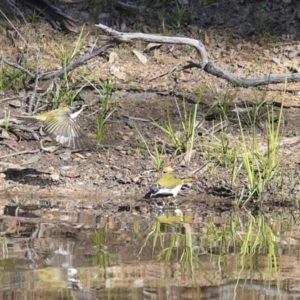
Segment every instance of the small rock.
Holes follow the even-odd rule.
[[[72,160],[75,162],[85,162],[86,160],[79,157],[77,157]]]
[[[149,182],[146,180],[144,179],[139,182],[140,184],[140,186],[149,186]]]
[[[109,55],[109,59],[108,63],[112,63],[119,60],[119,57],[117,53],[115,52],[111,52]]]
[[[150,51],[161,47],[162,44],[156,43],[150,43],[146,46],[145,51],[146,52],[150,52]]]
[[[39,153],[30,157],[26,160],[22,162],[22,165],[27,164],[31,164],[35,163],[39,161],[41,157],[41,153],[39,151]]]
[[[88,46],[90,47],[94,47],[95,46],[97,41],[97,37],[95,36],[91,36],[88,41]]]
[[[9,102],[9,105],[12,107],[16,108],[20,108],[22,104],[21,101],[17,100],[13,100]]]
[[[134,183],[138,183],[140,180],[140,176],[135,176],[137,177],[132,178],[132,180]]]
[[[289,58],[293,58],[297,56],[299,52],[295,50],[294,50],[290,52],[289,52],[288,56]]]
[[[122,169],[118,167],[114,165],[115,166],[111,166],[111,169],[117,171],[121,170]]]
[[[26,93],[27,93],[25,89],[22,89],[19,93],[18,95],[21,97],[25,97]]]
[[[66,150],[65,152],[59,154],[59,157],[63,160],[65,161],[70,159],[71,155],[71,151],[70,150]]]
[[[265,49],[264,51],[263,49],[263,53],[265,56],[269,56],[270,54],[270,50]]]
[[[59,174],[55,172],[56,173],[52,173],[50,176],[51,180],[55,181],[59,181],[60,179],[60,175]]]
[[[125,178],[122,174],[118,174],[114,177],[116,177],[116,181],[119,183],[124,184],[131,183],[131,179],[129,177],[125,176]]]
[[[40,146],[43,151],[52,153],[59,149],[60,148],[61,148],[60,144],[59,146],[53,145],[45,147],[46,146],[44,146],[42,141],[40,141]]]
[[[61,166],[60,172],[62,176],[72,178],[80,177],[80,174],[78,170],[77,171],[77,167],[71,166],[63,166],[62,168]]]
[[[4,129],[2,129],[1,136],[2,139],[10,139],[9,133]]]
[[[126,80],[126,75],[124,71],[124,68],[123,67],[111,66],[110,71],[110,73],[116,77],[121,80]]]
[[[99,96],[92,93],[87,92],[85,93],[81,93],[79,97],[82,100],[87,103],[91,103],[95,101],[98,101],[104,98],[102,97],[97,97]]]
[[[136,50],[132,50],[132,51],[140,61],[142,64],[146,64],[147,63],[147,59],[146,56],[143,55],[143,54]]]
[[[178,164],[183,167],[188,166],[188,165],[190,162],[192,157],[196,152],[196,150],[195,149],[188,151],[184,156],[180,163]]]
[[[276,63],[277,65],[281,65],[281,63],[279,59],[277,58],[272,58],[272,61]]]
[[[171,167],[169,166],[168,166],[164,168],[163,169],[164,174],[165,173],[170,172],[175,170]]]

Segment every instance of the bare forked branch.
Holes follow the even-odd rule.
[[[139,33],[130,33],[118,32],[111,28],[101,24],[95,26],[100,28],[106,32],[111,36],[113,40],[120,42],[130,42],[134,40],[141,40],[149,42],[174,44],[189,45],[196,49],[200,58],[200,64],[202,68],[208,63],[207,53],[203,44],[199,41],[194,39],[183,37],[178,37],[162,36],[149,34]]]
[[[66,72],[72,71],[73,70],[82,65],[83,65],[89,60],[110,48],[110,47],[115,46],[115,42],[107,42],[107,43],[96,49],[92,52],[83,56],[72,62],[65,67],[58,70],[51,71],[43,73],[38,75],[38,79],[41,80],[60,77],[61,76]]]
[[[213,62],[208,60],[208,56],[204,45],[199,41],[191,38],[179,37],[163,36],[140,33],[131,33],[119,32],[102,24],[98,24],[95,26],[106,32],[110,37],[110,39],[116,42],[130,42],[134,40],[141,40],[149,42],[175,44],[188,45],[195,48],[199,56],[200,64],[193,63],[188,65],[191,67],[195,67],[202,68],[206,72],[210,74],[223,79],[229,82],[234,86],[244,87],[244,88],[261,86],[271,84],[275,84],[287,82],[296,82],[300,81],[300,73],[278,74],[267,74],[261,77],[247,78],[238,77],[232,73],[217,67]],[[109,38],[100,36],[100,39],[108,40]]]
[[[96,49],[92,52],[83,56],[72,62],[65,67],[62,68],[58,70],[53,70],[51,71],[38,74],[34,74],[25,68],[18,64],[10,61],[0,55],[0,61],[2,60],[4,63],[25,73],[31,78],[31,82],[34,82],[38,80],[43,80],[60,77],[61,76],[66,72],[72,71],[73,70],[84,64],[89,60],[96,56],[105,51],[110,47],[115,46],[115,42],[107,42],[107,43]]]

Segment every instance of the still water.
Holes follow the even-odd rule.
[[[211,202],[198,202],[194,199],[180,206],[157,207],[145,202],[137,202],[133,205],[122,204],[107,208],[105,203],[95,206],[78,204],[68,205],[42,203],[25,207],[6,206],[0,222],[1,239],[0,256],[0,299],[207,299],[300,299],[300,279],[299,244],[300,232],[298,211],[293,207],[277,207],[272,210],[243,208],[236,209],[231,203]]]

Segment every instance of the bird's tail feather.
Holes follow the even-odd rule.
[[[187,183],[191,182],[195,179],[192,177],[188,177],[182,180],[184,181],[182,182]]]
[[[32,116],[17,116],[17,119],[23,123],[21,124],[32,124],[38,122],[39,122],[39,120]]]

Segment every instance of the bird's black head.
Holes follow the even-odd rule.
[[[69,106],[70,110],[71,110],[71,114],[81,110],[83,107],[83,105],[79,104],[73,104]]]
[[[155,183],[151,185],[150,188],[150,192],[155,194],[156,193],[161,189],[161,186],[157,183]]]

